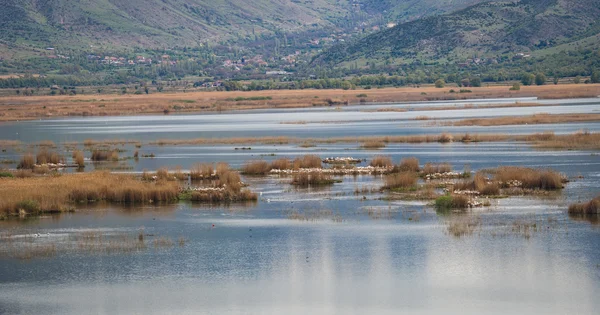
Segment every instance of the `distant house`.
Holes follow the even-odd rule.
[[[55,49],[52,47],[47,47],[46,50],[52,51]]]

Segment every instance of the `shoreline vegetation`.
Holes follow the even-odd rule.
[[[386,193],[386,200],[419,200],[430,201],[437,210],[464,210],[491,205],[488,198],[503,198],[508,196],[545,195],[552,191],[559,191],[568,180],[561,174],[549,169],[537,169],[513,166],[503,166],[493,169],[480,170],[474,174],[468,167],[461,172],[454,171],[449,163],[427,163],[421,166],[418,159],[411,157],[404,158],[396,165],[389,156],[375,155],[366,166],[360,166],[355,163],[338,163],[328,166],[318,155],[303,155],[294,159],[282,158],[269,162],[262,160],[248,161],[239,172],[231,169],[227,163],[204,163],[194,165],[188,174],[177,168],[171,172],[163,167],[152,173],[145,171],[141,175],[123,174],[96,171],[87,173],[63,174],[55,171],[43,173],[24,168],[16,171],[2,171],[0,178],[0,219],[74,211],[77,205],[102,202],[117,204],[154,204],[186,201],[211,203],[257,201],[257,194],[249,190],[240,177],[240,173],[249,176],[275,176],[292,179],[288,184],[301,188],[331,185],[343,181],[335,176],[382,175],[384,184],[378,190],[355,190],[355,195],[370,193]],[[569,213],[581,212],[589,215],[592,208],[597,214],[598,203],[595,198],[589,204],[573,205],[569,208]],[[21,164],[34,163],[32,153],[23,155]],[[38,156],[56,154],[43,148]],[[345,157],[344,161],[356,161]],[[74,155],[80,156],[81,152],[77,151]]]
[[[2,171],[0,178],[0,219],[5,219],[9,217],[70,212],[74,211],[77,205],[103,202],[117,204],[150,204],[169,203],[183,201],[220,203],[218,202],[228,202],[257,201],[257,195],[246,188],[237,171],[232,170],[221,162],[208,180],[192,180],[191,185],[187,182],[188,174],[184,174],[179,170],[170,173],[167,169],[162,168],[153,173],[144,172],[142,176],[96,171],[88,173],[64,174],[55,172],[44,175],[28,170],[19,170],[15,172],[8,172]]]
[[[471,93],[452,93],[447,90],[433,87],[414,87],[344,90],[278,90],[241,92],[237,91],[221,92],[196,92],[165,94],[133,95],[100,94],[65,96],[14,96],[0,96],[0,121],[30,120],[57,117],[80,116],[107,116],[214,112],[237,110],[270,109],[317,107],[328,107],[380,103],[501,98],[528,97],[537,97],[541,99],[549,99],[599,97],[600,93],[600,84],[577,85],[573,84],[560,84],[558,85],[528,86],[516,91],[511,91],[508,86],[496,86],[473,88]]]
[[[442,126],[490,126],[513,125],[538,124],[555,124],[564,123],[587,122],[596,122],[600,121],[600,114],[591,113],[585,114],[581,114],[577,113],[573,114],[556,114],[541,113],[527,116],[500,117],[492,118],[484,118],[464,119],[456,121],[433,123]]]
[[[250,145],[254,144],[271,145],[283,145],[296,144],[304,148],[314,147],[319,144],[330,144],[341,143],[356,144],[361,148],[368,150],[375,150],[383,148],[389,144],[399,143],[410,144],[437,143],[447,143],[510,142],[519,142],[528,143],[538,148],[544,149],[567,150],[600,150],[600,133],[590,132],[586,130],[581,130],[571,134],[556,134],[551,131],[531,134],[495,134],[447,133],[423,135],[373,136],[318,138],[299,138],[283,136],[269,137],[204,138],[184,139],[160,139],[144,143],[137,140],[124,140],[120,139],[104,140],[86,140],[82,142],[63,142],[65,148],[75,151],[77,146],[83,145],[86,150],[92,150],[109,152],[112,158],[116,158],[115,150],[109,151],[111,146],[134,144],[136,148],[140,148],[144,145],[167,146],[192,145]],[[49,148],[56,148],[57,144],[49,141],[27,144],[14,140],[0,140],[0,148],[28,146],[19,150],[31,151],[32,147]]]

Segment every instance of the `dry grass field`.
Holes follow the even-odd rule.
[[[450,93],[448,88],[440,89],[433,87],[415,87],[345,90],[278,90],[243,92],[215,92],[207,91],[167,94],[168,93],[141,95],[92,94],[68,96],[20,96],[16,95],[0,97],[0,121],[29,120],[49,117],[137,115],[141,114],[206,112],[269,108],[295,108],[319,106],[342,106],[349,104],[444,100],[520,97],[536,97],[546,99],[594,97],[600,96],[600,84],[525,86],[518,91],[509,91],[509,86],[499,86],[471,88],[472,93]]]

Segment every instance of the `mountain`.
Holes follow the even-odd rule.
[[[0,11],[0,41],[11,44],[28,44],[52,46],[58,44],[72,46],[107,43],[116,46],[135,46],[189,45],[214,40],[220,40],[232,38],[243,38],[277,31],[288,32],[333,24],[330,20],[345,13],[346,9],[342,2],[334,0],[128,0],[5,0]]]
[[[481,3],[456,12],[424,18],[401,24],[389,29],[381,31],[356,41],[335,46],[315,58],[314,63],[332,65],[368,60],[381,60],[405,62],[417,60],[426,61],[462,60],[476,56],[482,57],[523,52],[550,51],[559,48],[568,50],[570,46],[588,45],[597,49],[600,39],[600,0],[523,0],[519,1],[500,1]]]
[[[409,20],[455,10],[484,0],[271,0],[58,0],[4,0],[0,12],[0,45],[6,45],[13,49],[32,47],[56,47],[80,49],[93,45],[97,47],[128,47],[161,48],[177,46],[194,46],[200,43],[230,40],[254,40],[264,34],[304,32],[326,28],[340,28],[353,29],[359,25],[384,25],[389,22]]]
[[[371,14],[381,14],[385,20],[392,22],[405,22],[429,16],[438,15],[462,9],[475,4],[484,2],[490,0],[364,0],[360,2],[363,10]]]

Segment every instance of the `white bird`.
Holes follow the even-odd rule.
[[[269,199],[267,199],[267,202],[270,203],[272,201]]]

